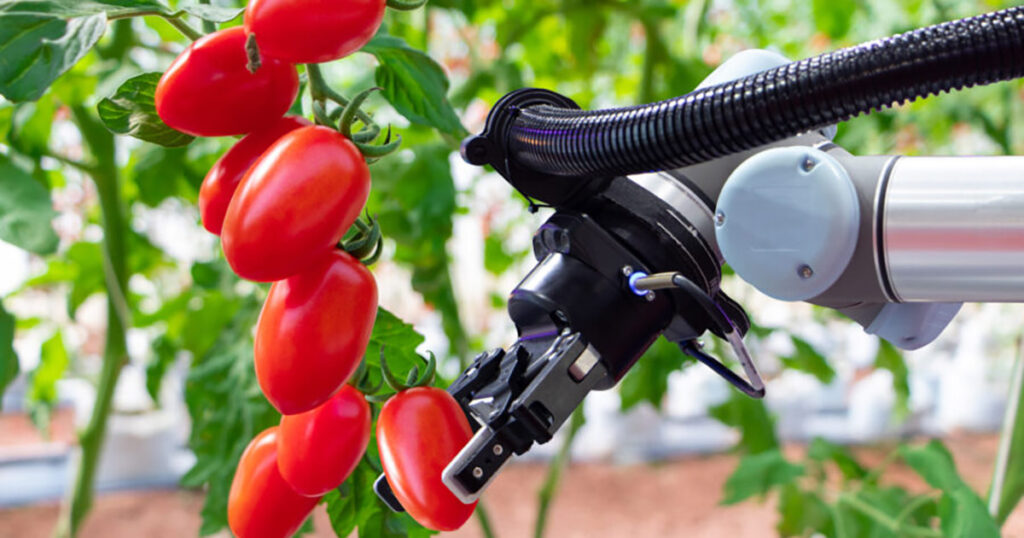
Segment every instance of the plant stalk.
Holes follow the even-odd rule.
[[[108,288],[106,340],[100,377],[98,382],[95,402],[87,426],[79,435],[79,454],[74,482],[62,510],[55,535],[62,538],[75,537],[92,504],[97,465],[104,442],[108,417],[111,411],[114,392],[121,370],[128,360],[125,334],[127,322],[124,306],[116,298],[123,298],[127,280],[126,251],[124,231],[126,222],[120,191],[119,175],[115,159],[115,143],[113,135],[84,107],[73,107],[73,116],[96,163],[96,167],[91,176],[97,188],[102,213],[104,233],[104,270]]]
[[[495,534],[492,527],[489,516],[482,502],[477,504],[475,511],[480,527],[482,533],[485,538],[495,538]]]
[[[1006,410],[995,464],[993,472],[992,485],[989,492],[988,507],[990,515],[999,523],[1003,523],[1008,514],[1000,514],[1003,497],[1005,483],[1010,456],[1014,452],[1013,439],[1019,416],[1021,402],[1024,398],[1024,346],[1024,338],[1017,341],[1018,352],[1013,371]]]
[[[551,503],[557,490],[563,471],[569,460],[571,446],[579,430],[585,422],[581,405],[571,414],[569,428],[556,456],[549,466],[547,475],[541,489],[538,494],[538,512],[534,532],[534,538],[543,538]]]
[[[211,21],[203,20],[202,25],[203,32],[208,34],[217,31],[217,24]],[[198,0],[198,4],[208,5],[210,4],[210,0]]]

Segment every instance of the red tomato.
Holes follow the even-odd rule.
[[[302,496],[295,492],[281,476],[278,470],[278,426],[267,429],[253,439],[241,456],[230,490],[228,502],[228,520],[231,531],[239,538],[289,538],[296,532],[318,503],[319,498]]]
[[[285,134],[298,128],[311,125],[305,118],[294,116],[285,116],[269,127],[251,133],[232,146],[215,164],[206,175],[199,192],[198,203],[202,224],[211,233],[219,235],[229,203],[238,185],[246,173],[267,148]]]
[[[282,475],[295,491],[308,496],[320,496],[341,485],[359,463],[369,443],[371,423],[371,414],[369,405],[363,395],[352,386],[346,385],[321,406],[305,413],[282,416],[280,427],[278,465]]]
[[[266,282],[280,280],[305,270],[329,253],[356,219],[367,200],[370,189],[370,173],[360,151],[339,132],[323,126],[310,126],[295,130],[283,136],[262,155],[245,176],[228,208],[222,230],[222,246],[228,262],[238,275],[247,279]]]
[[[374,35],[381,24],[385,10],[385,0],[250,0],[245,13],[244,22],[246,31],[255,35],[261,52],[271,57],[295,63],[319,63],[332,61],[347,56],[365,45]]]
[[[276,283],[271,287],[257,323],[255,341],[255,368],[260,386],[265,396],[282,414],[289,415],[307,412],[326,402],[348,379],[358,366],[371,335],[377,308],[377,289],[373,276],[365,266],[343,251],[336,249],[308,270]]]
[[[421,525],[439,531],[453,531],[462,526],[472,515],[477,503],[464,504],[443,484],[441,476],[444,469],[473,436],[467,418],[453,397],[442,389],[419,386],[403,391],[388,400],[381,410],[376,429],[379,450],[384,472],[397,498],[410,515]]]
[[[295,99],[299,86],[297,73],[292,65],[275,59],[265,58],[259,70],[254,75],[247,70],[246,33],[240,26],[208,34],[189,46],[171,65],[159,81],[155,94],[156,109],[161,119],[172,128],[197,136],[216,136],[241,135],[269,126],[284,115]]]

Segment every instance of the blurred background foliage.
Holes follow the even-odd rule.
[[[14,338],[34,334],[41,347],[27,375],[26,407],[42,429],[56,400],[55,381],[68,375],[101,384],[112,375],[102,357],[113,354],[145,371],[148,392],[159,406],[163,375],[177,365],[188,365],[183,394],[192,420],[190,446],[199,459],[182,484],[206,489],[203,534],[225,527],[227,491],[237,460],[250,437],[278,420],[257,389],[251,365],[251,329],[267,288],[238,280],[229,271],[214,240],[200,231],[195,203],[202,177],[234,139],[200,139],[183,148],[167,148],[111,135],[96,119],[96,104],[132,75],[165,68],[187,41],[162,17],[115,21],[99,45],[37,100],[14,104],[0,99],[0,189],[12,175],[27,175],[51,196],[52,212],[36,192],[0,197],[0,209],[33,211],[35,219],[54,220],[55,234],[29,234],[0,222],[0,237],[32,253],[30,273],[20,288],[6,291],[0,311],[0,389],[18,375],[18,361],[11,344]],[[479,131],[490,105],[507,92],[527,85],[553,89],[590,108],[647,102],[687,93],[728,56],[747,48],[770,48],[797,59],[930,24],[1005,7],[1012,3],[990,0],[431,0],[424,10],[387,16],[388,31],[436,58],[450,79],[449,98],[466,128],[441,131],[411,124],[377,97],[369,108],[396,127],[406,142],[402,153],[373,165],[374,191],[367,210],[378,216],[388,241],[381,286],[393,285],[391,304],[420,303],[437,313],[444,339],[434,349],[448,364],[449,375],[487,345],[505,345],[510,327],[500,327],[504,296],[528,266],[529,233],[539,221],[521,202],[500,210],[478,204],[495,177],[461,167],[455,154],[462,134]],[[934,490],[918,495],[885,483],[882,469],[867,469],[844,448],[815,440],[802,461],[791,461],[780,450],[771,415],[761,402],[737,395],[712,410],[712,417],[741,431],[737,452],[745,455],[722,496],[727,504],[774,492],[779,497],[779,534],[843,536],[994,536],[1013,503],[990,518],[981,499],[958,479],[948,452],[939,444],[895,449],[892,460],[903,458]],[[853,120],[839,127],[837,142],[856,154],[1023,154],[1019,81],[944,95]],[[623,411],[644,402],[662,405],[670,372],[690,366],[674,346],[660,340],[619,385]],[[364,496],[344,505],[333,499],[332,520],[341,536],[359,523],[361,536],[392,536],[415,532],[407,521],[388,524],[384,511]],[[333,85],[349,93],[374,84],[373,57],[359,54],[331,65],[326,74]],[[807,342],[792,334],[794,352],[780,359],[783,368],[803,370],[826,383],[836,375],[828,360]],[[466,213],[481,216],[481,259],[458,260],[466,245],[453,241],[453,219]],[[488,274],[484,317],[457,280],[457,263],[482,263]],[[883,344],[875,365],[891,371],[903,408],[908,397],[907,370],[898,351]],[[758,341],[784,329],[755,326],[751,338]],[[823,310],[815,314],[821,322],[836,323],[835,315]],[[825,479],[831,467],[842,476],[841,484]],[[506,200],[517,197],[505,186],[498,194]],[[105,249],[100,242],[114,235],[119,239]],[[547,500],[557,484],[558,459]],[[241,7],[244,1],[213,3]]]

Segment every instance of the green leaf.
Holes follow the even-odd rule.
[[[807,536],[812,534],[804,531],[817,531],[827,536],[835,536],[832,517],[828,505],[818,496],[812,493],[803,491],[794,482],[781,487],[777,508],[780,517],[776,528],[781,536]]]
[[[187,148],[169,148],[151,145],[146,145],[133,154],[128,174],[138,188],[138,198],[147,206],[156,207],[165,199],[176,195],[182,192],[185,181],[185,173],[188,165],[186,158]]]
[[[203,20],[216,23],[222,23],[230,21],[241,15],[245,10],[245,8],[229,7],[200,4],[189,4],[182,7],[182,11],[186,12]]]
[[[889,370],[893,376],[893,388],[897,397],[897,412],[901,415],[906,415],[909,411],[909,373],[903,357],[899,350],[885,339],[879,339],[879,346],[874,367]]]
[[[177,354],[177,347],[164,334],[156,338],[151,345],[151,349],[153,354],[146,366],[146,380],[145,382],[147,391],[154,403],[159,404],[159,394],[163,378],[168,368],[173,364]]]
[[[989,514],[983,501],[963,480],[958,473],[951,454],[939,440],[932,440],[928,444],[916,447],[906,446],[900,448],[900,454],[907,464],[931,486],[943,492],[943,498],[939,505],[939,515],[944,536],[959,538],[973,538],[996,537],[1000,535],[998,526]]]
[[[944,536],[952,538],[999,538],[1001,535],[999,527],[989,513],[984,503],[976,493],[968,487],[964,486],[946,493],[939,506],[939,515],[942,521],[941,526]]]
[[[380,63],[376,71],[376,83],[383,88],[383,94],[396,110],[411,122],[436,128],[443,132],[460,138],[467,133],[447,98],[449,82],[441,66],[426,54],[410,47],[400,38],[379,32],[361,51],[373,54]]]
[[[467,339],[459,317],[459,309],[452,290],[447,245],[452,233],[452,217],[456,210],[456,193],[449,162],[451,147],[436,142],[436,133],[420,128],[407,130],[407,141],[414,143],[412,159],[393,158],[385,159],[374,165],[374,186],[368,206],[370,213],[378,218],[384,234],[396,243],[395,260],[411,269],[413,274],[412,284],[414,289],[423,295],[425,301],[442,313],[444,331],[450,342],[450,352],[457,354],[468,353],[465,343]]]
[[[111,97],[103,99],[97,107],[104,125],[111,131],[117,134],[126,135],[167,147],[177,147],[187,145],[193,141],[194,137],[173,129],[165,124],[156,112],[155,101],[155,91],[162,74],[154,72],[136,76],[125,81]]]
[[[73,318],[78,308],[88,297],[105,289],[102,247],[99,243],[80,241],[72,245],[63,257],[51,260],[47,266],[47,271],[42,275],[32,278],[26,283],[26,287],[51,285],[62,283],[68,283],[72,286],[67,298],[67,309],[69,317]]]
[[[254,372],[251,330],[259,314],[260,300],[248,296],[229,323],[203,327],[204,332],[214,332],[217,336],[215,344],[203,353],[195,356],[185,384],[185,400],[192,423],[189,446],[196,456],[196,463],[181,480],[184,487],[205,487],[206,493],[201,511],[202,523],[199,534],[210,535],[226,527],[228,494],[238,460],[250,440],[258,433],[279,422],[280,416],[262,395]],[[232,298],[220,296],[215,302],[230,302]]]
[[[66,19],[19,9],[35,2],[8,2],[0,5],[0,55],[4,60],[0,65],[0,94],[12,101],[28,101],[40,98],[53,82],[83,57],[99,40],[106,28],[106,15],[100,13],[70,19]],[[51,2],[39,2],[44,5]]]
[[[496,275],[501,275],[511,267],[520,257],[506,252],[503,242],[502,237],[496,234],[490,234],[485,238],[484,251],[484,266],[487,271]]]
[[[60,331],[57,331],[51,338],[44,342],[41,348],[40,362],[31,374],[27,401],[30,415],[37,428],[43,431],[47,431],[52,410],[57,403],[57,383],[63,376],[69,364],[69,358]]]
[[[408,373],[414,367],[422,368],[425,362],[418,354],[415,349],[426,340],[414,328],[383,308],[378,308],[377,314],[369,343],[365,352],[365,359],[371,374],[371,382],[376,383],[380,378],[380,356],[382,348],[389,367],[400,379],[404,379]]]
[[[856,0],[813,0],[814,25],[833,39],[840,39],[849,33],[857,7]]]
[[[2,409],[3,395],[8,385],[16,378],[20,371],[19,359],[13,347],[14,334],[16,322],[14,317],[4,309],[2,302],[0,302],[0,412]]]
[[[780,357],[780,359],[786,367],[808,373],[812,375],[824,384],[830,383],[835,377],[836,373],[825,358],[813,346],[803,339],[791,334],[790,337],[794,346],[794,352],[788,356]]]
[[[47,153],[57,104],[53,98],[42,98],[37,101],[19,104],[15,107],[8,138],[11,144],[18,152],[36,159]]]
[[[46,15],[58,18],[71,18],[102,14],[113,17],[123,17],[149,13],[167,13],[168,9],[165,4],[152,0],[5,0],[0,3],[0,17],[17,14],[22,15]]]
[[[844,478],[857,480],[862,479],[868,474],[866,469],[855,459],[850,450],[846,447],[840,446],[820,438],[815,438],[808,447],[808,458],[820,462],[825,462],[830,461],[836,464]]]
[[[738,449],[754,454],[777,449],[779,445],[774,428],[774,422],[762,400],[751,398],[736,390],[731,390],[729,400],[718,406],[709,409],[709,415],[726,425],[738,428],[742,437],[737,445]]]
[[[51,222],[56,216],[48,190],[19,168],[6,155],[0,154],[0,239],[37,254],[49,254],[56,251],[59,241]]]
[[[765,495],[775,487],[790,484],[804,473],[804,467],[800,465],[789,463],[777,448],[765,452],[747,455],[742,458],[737,468],[727,480],[724,489],[724,497],[720,504],[728,505],[737,503],[756,495]]]
[[[964,486],[965,484],[958,474],[951,454],[939,440],[933,440],[923,446],[902,446],[899,451],[902,458],[932,487],[945,491],[950,491]]]
[[[1001,466],[997,460],[995,473],[1002,473],[1001,477],[996,475],[992,482],[1002,481],[998,500],[997,521],[1002,524],[1024,496],[1024,413],[1024,359],[1019,358],[1011,386],[1011,392],[1005,417],[1005,424],[1002,435],[1002,442],[1007,443],[1005,447],[1000,447],[1000,457],[1006,456],[1005,466]]]
[[[673,372],[681,369],[687,364],[692,364],[677,346],[663,337],[659,337],[629,371],[619,386],[621,409],[625,411],[645,401],[660,409],[668,388],[668,376]]]

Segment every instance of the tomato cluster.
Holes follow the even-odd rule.
[[[374,414],[364,390],[365,368],[360,368],[372,331],[377,309],[377,284],[367,267],[378,257],[382,239],[376,223],[359,219],[368,198],[371,179],[366,157],[380,157],[398,146],[388,138],[382,146],[368,146],[381,132],[359,108],[369,90],[350,100],[332,98],[340,107],[328,114],[325,88],[311,88],[317,124],[299,116],[285,116],[299,95],[299,80],[295,64],[333,61],[360,49],[376,33],[385,12],[385,0],[250,0],[242,26],[218,31],[197,40],[174,61],[158,83],[155,98],[156,111],[168,126],[196,136],[244,136],[215,163],[200,188],[199,205],[203,227],[220,236],[224,255],[231,268],[242,278],[272,284],[256,325],[254,367],[263,394],[282,415],[280,424],[255,436],[241,456],[229,495],[229,526],[238,537],[290,537],[303,523],[323,495],[341,485],[364,457],[371,435]],[[433,360],[424,376],[410,386],[397,383],[383,361],[383,375],[396,392],[380,411],[376,429],[382,465],[399,499],[417,521],[436,530],[453,530],[465,523],[475,506],[460,503],[441,482],[441,470],[471,437],[468,421],[453,398],[441,389],[427,387],[433,378]],[[311,85],[324,84],[315,65],[307,66]],[[401,9],[416,7],[402,0],[386,0]],[[352,123],[362,121],[364,129],[352,135]]]

